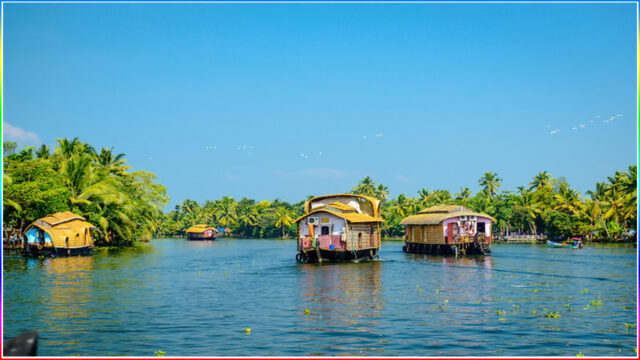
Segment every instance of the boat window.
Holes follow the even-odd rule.
[[[327,226],[322,226],[321,229],[321,235],[329,235],[329,227]]]

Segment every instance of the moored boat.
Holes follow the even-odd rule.
[[[565,242],[561,243],[555,242],[550,240],[546,240],[546,244],[550,247],[555,248],[566,248],[581,249],[583,246],[582,242],[578,239],[573,238],[571,243],[570,244]]]
[[[297,245],[298,253],[295,259],[299,262],[350,261],[372,259],[377,258],[379,249],[381,245],[380,230],[380,225],[383,221],[380,215],[380,201],[372,197],[350,194],[336,194],[316,197],[306,202],[304,208],[305,214],[294,221],[297,225]]]
[[[406,217],[399,223],[406,226],[406,233],[404,251],[410,253],[419,253],[439,255],[478,254],[491,254],[491,226],[495,219],[486,214],[475,212],[463,206],[442,204],[421,210],[418,214]]]
[[[186,231],[187,233],[187,240],[215,240],[216,236],[216,232],[215,228],[209,226],[204,224],[200,224],[189,227]]]
[[[23,248],[25,256],[58,256],[81,255],[90,254],[94,247],[94,242],[92,236],[95,226],[86,221],[86,219],[71,212],[67,211],[53,214],[42,218],[35,221],[26,228],[23,234]]]

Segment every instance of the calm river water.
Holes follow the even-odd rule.
[[[153,356],[158,349],[168,356],[369,356],[574,356],[580,352],[587,356],[637,356],[637,248],[587,246],[581,250],[553,249],[537,245],[493,245],[493,256],[451,258],[402,253],[400,241],[383,243],[380,262],[313,265],[295,263],[296,244],[290,240],[219,240],[212,242],[190,242],[183,239],[157,239],[140,249],[98,250],[94,256],[37,260],[4,255],[3,274],[3,339],[34,329],[40,330],[39,356]],[[559,312],[557,319],[544,317],[549,312]]]

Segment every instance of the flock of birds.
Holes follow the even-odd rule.
[[[239,151],[245,151],[248,156],[252,155],[251,151],[254,147],[251,145],[243,145],[237,147],[238,152]],[[213,151],[217,150],[217,146],[209,145],[204,146],[205,151]],[[313,154],[301,152],[299,156],[303,159],[309,159],[311,155]],[[379,133],[374,136],[377,138],[382,137],[384,133]],[[322,156],[324,152],[320,151],[317,154],[317,156]],[[367,139],[367,138],[366,134],[362,136],[363,139]]]
[[[601,122],[606,123],[613,122],[616,118],[624,116],[621,114],[611,115],[608,119],[606,119]],[[579,123],[578,125],[573,127],[572,130],[575,131],[582,129],[583,129],[587,126],[583,123]],[[561,130],[557,128],[550,131],[550,135],[557,135],[560,131]],[[601,118],[600,114],[595,116],[596,119],[600,119]],[[590,120],[589,123],[594,124],[595,120]],[[551,128],[551,126],[546,124],[546,128]]]

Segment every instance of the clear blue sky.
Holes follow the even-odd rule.
[[[528,183],[537,172],[547,170],[555,177],[564,176],[573,187],[584,193],[618,169],[637,163],[636,52],[636,4],[4,4],[4,139],[31,145],[54,144],[56,138],[77,136],[98,148],[114,146],[116,152],[126,153],[130,165],[156,173],[172,199],[172,206],[188,197],[201,202],[226,196],[298,201],[310,194],[317,195],[347,191],[366,175],[388,186],[393,197],[403,193],[413,197],[420,188],[458,190],[466,185],[476,193],[478,178],[486,171],[496,172],[504,179],[502,190],[513,190]]]

